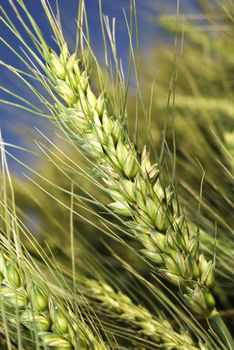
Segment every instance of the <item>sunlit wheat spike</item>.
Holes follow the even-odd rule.
[[[173,208],[173,190],[169,187],[164,189],[159,179],[157,165],[150,162],[149,155],[144,147],[141,153],[133,143],[129,143],[127,131],[121,119],[109,115],[103,93],[97,99],[90,86],[88,72],[81,65],[75,54],[70,55],[66,43],[61,50],[60,56],[51,50],[45,56],[51,82],[54,88],[67,104],[62,111],[58,110],[61,119],[72,132],[79,134],[82,139],[83,148],[97,161],[102,171],[101,173],[109,189],[109,195],[116,201],[108,205],[115,212],[133,219],[129,223],[137,238],[143,245],[142,253],[159,267],[162,274],[172,283],[178,286],[183,292],[185,301],[198,314],[208,316],[214,311],[215,301],[210,291],[214,283],[214,265],[212,261],[207,262],[199,247],[199,238],[196,233],[190,233],[185,216],[177,216]]]
[[[214,272],[215,268],[213,261],[207,261],[200,248],[199,235],[190,231],[187,222],[186,217],[177,215],[173,207],[173,192],[171,187],[164,189],[159,178],[157,165],[150,162],[148,153],[145,148],[142,152],[130,141],[122,118],[110,116],[103,94],[96,97],[92,91],[87,70],[83,69],[75,55],[70,55],[66,43],[61,49],[60,57],[54,51],[45,56],[46,61],[54,88],[65,102],[66,106],[57,111],[65,124],[75,135],[79,134],[82,140],[83,147],[88,154],[97,161],[105,182],[108,186],[110,195],[115,202],[109,204],[109,208],[118,214],[131,218],[128,224],[132,226],[132,230],[137,238],[143,245],[142,253],[159,267],[159,271],[170,282],[181,289],[184,300],[191,310],[212,320],[220,319],[215,307],[215,300],[211,291],[215,280]]]

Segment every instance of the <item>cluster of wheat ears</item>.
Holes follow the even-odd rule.
[[[87,39],[87,21],[84,2],[80,1],[79,6],[76,48],[72,54],[69,49],[63,34],[59,17],[55,15],[46,0],[40,0],[57,46],[52,49],[22,0],[10,1],[16,19],[32,41],[29,45],[7,13],[1,7],[1,21],[18,40],[23,48],[22,53],[17,51],[2,38],[2,42],[25,64],[25,72],[2,61],[2,65],[12,73],[34,93],[42,105],[41,110],[30,101],[15,95],[21,102],[17,106],[34,114],[45,116],[57,127],[61,136],[87,159],[88,165],[82,169],[82,164],[75,164],[68,156],[62,167],[62,175],[69,177],[71,169],[77,169],[109,197],[108,204],[100,203],[96,211],[97,216],[104,211],[108,214],[103,218],[99,216],[108,235],[121,240],[123,245],[129,240],[138,242],[131,249],[135,250],[142,264],[153,273],[156,287],[128,267],[128,271],[148,289],[152,288],[155,294],[155,303],[160,298],[169,314],[152,312],[150,305],[144,305],[119,287],[116,280],[112,285],[100,273],[83,275],[79,269],[80,262],[75,260],[73,227],[74,203],[83,199],[68,190],[72,200],[69,210],[71,215],[71,229],[67,230],[67,239],[71,238],[72,272],[68,273],[68,267],[47,258],[39,244],[19,216],[5,156],[8,152],[1,141],[2,162],[1,173],[0,302],[1,331],[4,336],[7,349],[95,349],[127,348],[138,349],[158,348],[163,349],[234,349],[233,339],[217,309],[213,289],[215,282],[215,253],[213,258],[207,257],[201,246],[199,231],[186,216],[178,198],[175,176],[164,178],[163,165],[166,143],[164,138],[161,155],[156,162],[152,162],[153,155],[132,138],[128,130],[126,103],[126,86],[115,52],[115,39],[106,20],[106,26],[116,65],[116,78],[114,92],[106,81]],[[118,344],[118,327],[122,327],[122,339],[125,331],[128,345]],[[92,68],[97,72],[99,86],[94,88],[90,78]],[[131,37],[131,26],[127,26],[129,31],[131,61],[135,63]],[[101,264],[97,257],[90,256],[83,258],[96,264]],[[106,330],[107,319],[112,323],[114,331]],[[57,162],[52,152],[49,156],[51,162]],[[176,305],[170,301],[171,288]],[[44,94],[37,87],[39,83],[44,90]],[[165,283],[167,292],[159,286]],[[101,24],[104,33],[104,22],[101,18]],[[133,1],[133,15],[136,8]],[[13,96],[12,91],[4,90]],[[204,326],[198,323],[203,319]],[[169,317],[173,309],[174,316]]]

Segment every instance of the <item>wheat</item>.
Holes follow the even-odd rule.
[[[172,283],[179,287],[183,292],[184,298],[190,307],[199,314],[207,316],[213,312],[215,307],[215,301],[210,291],[214,283],[214,265],[212,261],[207,262],[199,247],[199,238],[197,234],[189,231],[185,217],[177,215],[173,209],[173,193],[170,187],[164,189],[158,177],[158,169],[156,164],[151,164],[145,147],[141,154],[133,143],[129,143],[126,129],[121,118],[116,118],[109,116],[103,93],[97,99],[91,90],[87,70],[81,71],[79,62],[75,55],[70,55],[66,44],[63,45],[60,57],[49,48],[45,53],[45,57],[49,71],[49,77],[55,89],[68,105],[59,116],[69,128],[72,123],[73,131],[81,134],[85,150],[99,163],[102,173],[103,179],[108,186],[110,196],[116,201],[108,205],[116,213],[132,218],[129,222],[136,237],[144,247],[141,251],[159,267],[159,271]]]
[[[0,253],[0,293],[1,307],[11,312],[11,318],[13,323],[18,322],[27,329],[33,332],[39,340],[40,346],[59,350],[66,349],[91,349],[104,350],[108,348],[96,339],[89,328],[78,320],[71,310],[59,304],[54,297],[44,290],[33,279],[28,277],[17,265],[12,254],[8,257],[6,254]]]
[[[170,282],[178,287],[182,293],[184,300],[192,311],[209,319],[217,333],[231,350],[233,342],[228,330],[221,319],[215,307],[215,300],[211,290],[214,284],[215,278],[214,274],[215,268],[213,260],[207,261],[200,248],[199,235],[195,232],[190,231],[185,216],[178,215],[173,209],[173,190],[169,187],[164,189],[158,177],[158,169],[156,164],[151,164],[146,148],[141,153],[134,144],[130,143],[124,121],[121,117],[115,118],[109,115],[103,93],[97,99],[91,89],[87,70],[80,71],[80,64],[75,54],[70,55],[65,43],[61,50],[60,57],[48,47],[45,56],[51,82],[54,88],[67,104],[67,108],[58,109],[59,116],[68,128],[82,137],[83,147],[96,161],[99,166],[101,174],[105,183],[108,187],[108,191],[114,202],[108,205],[112,210],[131,219],[128,223],[137,239],[144,247],[141,251],[147,258],[154,262],[163,276]]]
[[[105,283],[96,281],[96,280],[87,279],[83,282],[91,297],[100,302],[102,308],[106,309],[113,313],[117,318],[130,324],[142,335],[160,345],[160,349],[171,350],[169,349],[186,350],[196,350],[200,349],[203,350],[208,349],[204,344],[196,345],[189,333],[184,330],[180,332],[175,331],[170,323],[164,318],[162,316],[157,318],[152,316],[152,314],[145,308],[143,306],[134,304],[128,296],[119,291],[115,292],[111,286]]]
[[[219,320],[216,324],[229,339],[230,345],[232,341],[223,326],[215,308],[215,301],[211,291],[214,284],[214,272],[215,268],[213,260],[207,261],[200,248],[198,234],[189,230],[186,218],[173,206],[174,190],[170,187],[164,188],[161,181],[157,164],[151,164],[149,154],[144,147],[142,152],[129,139],[125,115],[113,116],[109,114],[107,100],[103,92],[97,98],[92,90],[89,79],[89,74],[84,62],[80,61],[75,53],[71,55],[61,33],[59,24],[53,22],[53,28],[59,28],[56,32],[59,46],[61,51],[59,56],[48,46],[41,33],[28,13],[25,11],[35,30],[41,43],[34,41],[42,54],[46,64],[45,70],[48,79],[47,84],[65,101],[65,107],[55,95],[55,102],[53,118],[65,127],[74,138],[82,142],[82,146],[85,150],[96,162],[110,195],[114,202],[109,204],[109,208],[116,213],[130,218],[127,223],[131,228],[136,238],[143,246],[141,252],[157,266],[159,272],[170,282],[178,287],[191,310],[211,320]],[[42,3],[48,15],[49,10],[44,0]],[[21,6],[25,10],[24,1],[20,1]]]
[[[97,99],[90,85],[89,76],[85,63],[80,61],[75,53],[70,55],[67,45],[59,29],[57,36],[58,43],[61,43],[61,52],[59,56],[49,47],[32,18],[25,9],[25,6],[21,0],[21,5],[28,16],[41,42],[40,52],[43,54],[46,65],[45,70],[48,77],[48,85],[57,92],[67,105],[65,106],[54,96],[56,103],[54,107],[55,112],[52,117],[64,125],[75,138],[81,140],[84,148],[96,161],[103,179],[114,202],[109,204],[109,208],[117,213],[132,218],[127,223],[131,228],[136,238],[143,246],[142,253],[149,259],[154,262],[163,276],[182,291],[184,299],[191,309],[200,315],[207,316],[215,313],[215,301],[211,292],[214,282],[214,262],[206,260],[199,247],[199,238],[197,232],[190,232],[185,217],[176,213],[173,207],[173,191],[171,187],[164,188],[158,176],[159,171],[156,164],[151,164],[148,151],[144,148],[142,152],[129,139],[125,116],[109,116],[105,94],[101,93]],[[42,1],[47,14],[49,10],[46,3]],[[57,24],[53,23],[52,27],[57,28]]]

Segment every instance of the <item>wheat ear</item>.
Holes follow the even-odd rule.
[[[141,154],[134,144],[129,143],[126,129],[121,118],[115,118],[109,115],[103,93],[97,99],[91,89],[87,70],[81,71],[79,61],[74,54],[70,56],[66,44],[63,45],[60,57],[49,48],[45,56],[50,79],[55,89],[67,104],[67,108],[60,112],[60,118],[77,133],[82,137],[84,148],[98,163],[102,170],[103,179],[108,186],[108,192],[115,201],[108,206],[117,213],[132,218],[129,222],[136,237],[144,247],[141,251],[159,267],[159,271],[172,283],[179,287],[183,292],[185,299],[190,307],[199,314],[207,316],[213,312],[215,305],[214,299],[210,291],[214,283],[214,265],[212,261],[207,262],[199,247],[199,238],[197,233],[190,233],[184,216],[177,216],[173,209],[173,193],[169,187],[164,190],[157,176],[158,172],[157,165],[151,163],[145,148]]]
[[[54,298],[39,286],[32,278],[28,278],[15,262],[12,255],[9,258],[5,253],[0,253],[0,298],[2,305],[6,310],[11,311],[11,318],[17,317],[17,321],[27,329],[33,332],[39,341],[41,347],[54,349],[58,350],[75,349],[87,350],[91,348],[96,350],[107,350],[106,346],[95,338],[91,331],[87,326],[80,322],[70,309],[58,304]]]
[[[214,274],[215,268],[213,261],[207,261],[200,248],[198,233],[190,231],[185,216],[178,215],[173,208],[173,192],[170,187],[164,189],[158,177],[158,169],[156,164],[151,164],[146,148],[141,153],[134,144],[130,143],[124,117],[116,117],[109,115],[104,94],[102,93],[97,99],[91,88],[88,72],[81,64],[75,54],[70,55],[66,43],[61,48],[60,57],[47,46],[44,55],[48,70],[48,77],[53,87],[66,103],[66,108],[61,106],[57,108],[60,120],[72,131],[75,136],[79,136],[83,143],[83,147],[98,164],[109,193],[114,202],[108,205],[112,210],[121,215],[131,218],[128,222],[135,236],[144,247],[141,251],[146,257],[155,263],[161,273],[166,279],[179,288],[182,293],[184,300],[191,310],[205,317],[209,318],[215,330],[231,350],[234,342],[215,308],[215,300],[211,290],[214,284],[215,278]]]
[[[196,345],[189,333],[182,330],[179,332],[175,331],[170,323],[165,318],[161,317],[156,318],[145,308],[143,306],[134,304],[128,296],[119,291],[115,292],[111,286],[105,283],[90,279],[86,279],[84,283],[88,293],[96,300],[97,300],[101,303],[101,307],[106,309],[115,314],[117,318],[130,324],[142,335],[155,342],[160,345],[160,349],[171,350],[171,349],[182,350],[204,350],[209,349],[203,344]]]

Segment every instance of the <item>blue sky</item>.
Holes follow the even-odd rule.
[[[50,126],[43,120],[39,117],[31,115],[16,108],[0,104],[0,125],[5,142],[16,144],[23,147],[31,147],[27,137],[31,132],[36,140],[38,136],[35,126],[46,133],[50,132]],[[153,44],[158,43],[163,40],[171,40],[167,33],[155,25],[157,15],[161,12],[176,13],[177,0],[137,0],[139,32],[139,41],[141,51],[146,50]],[[118,53],[122,60],[125,70],[127,66],[128,48],[129,44],[126,24],[124,13],[129,17],[129,0],[103,0],[103,11],[105,15],[109,16],[110,20],[114,17],[116,18],[116,39],[118,47]],[[99,18],[98,0],[86,0],[86,4],[90,30],[92,48],[100,59],[102,58],[102,52],[103,46]],[[59,0],[60,12],[62,20],[65,36],[71,48],[74,42],[75,24],[75,19],[77,11],[77,0]],[[35,97],[26,90],[24,85],[11,74],[0,66],[0,84],[25,96],[36,102]],[[25,3],[43,31],[44,35],[51,41],[48,24],[40,4],[40,0],[25,0]],[[0,58],[13,66],[22,67],[18,60],[3,44],[0,44]],[[13,36],[1,22],[0,24],[0,36],[9,42],[15,49],[20,50],[20,46]],[[180,2],[180,13],[198,10],[195,0],[185,0]],[[29,163],[34,159],[29,154],[15,149],[11,149],[12,153],[18,158]],[[17,21],[7,0],[0,0],[1,5],[7,13],[11,15],[13,20]],[[18,172],[22,169],[14,162],[10,161],[12,169]],[[0,91],[0,98],[5,98],[8,96],[2,91]],[[54,6],[55,0],[49,2]]]

